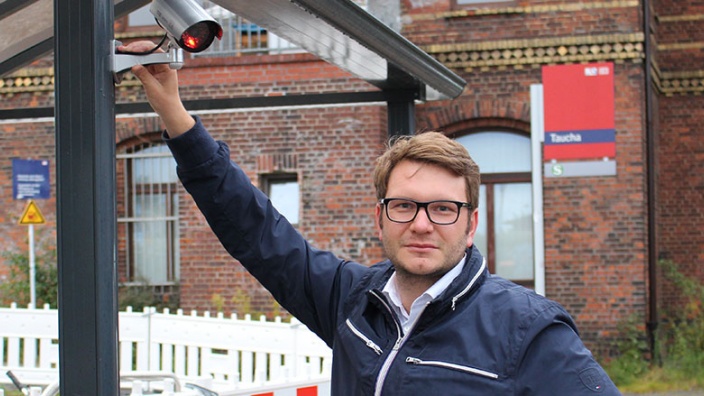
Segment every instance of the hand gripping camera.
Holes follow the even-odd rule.
[[[166,32],[164,39],[152,50],[146,53],[113,53],[112,70],[117,84],[120,80],[118,74],[138,64],[145,64],[168,63],[171,68],[180,69],[183,64],[183,50],[194,53],[200,52],[208,48],[216,38],[221,39],[223,32],[222,27],[197,3],[193,0],[153,0],[150,7],[150,11],[154,16],[157,22]],[[155,52],[165,41],[169,41],[166,52]],[[121,43],[113,40],[113,48],[117,48]],[[179,46],[174,48],[173,44]]]

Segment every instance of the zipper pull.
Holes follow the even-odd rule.
[[[370,348],[378,355],[382,355],[382,351],[380,347],[370,340],[366,342],[366,345]]]
[[[411,357],[407,357],[406,359],[406,363],[415,364],[420,364],[421,362],[421,360],[417,358]]]

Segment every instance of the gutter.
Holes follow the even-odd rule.
[[[656,356],[655,334],[659,323],[657,286],[658,274],[658,258],[659,254],[656,222],[657,212],[656,147],[656,132],[653,122],[655,95],[652,72],[651,13],[649,0],[643,0],[643,16],[645,68],[645,121],[647,176],[647,200],[648,244],[648,282],[649,283],[647,333],[651,356]]]

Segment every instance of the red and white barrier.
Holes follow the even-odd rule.
[[[277,384],[270,384],[244,389],[240,389],[232,391],[224,391],[218,390],[218,394],[224,396],[330,396],[330,379],[319,379],[317,380],[293,381]]]

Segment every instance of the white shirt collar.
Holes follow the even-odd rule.
[[[415,322],[422,312],[427,304],[444,292],[458,275],[462,272],[466,259],[466,254],[458,264],[437,281],[420,296],[414,301],[408,313],[403,306],[396,284],[396,272],[393,273],[382,290],[392,304],[395,311],[406,333]]]

